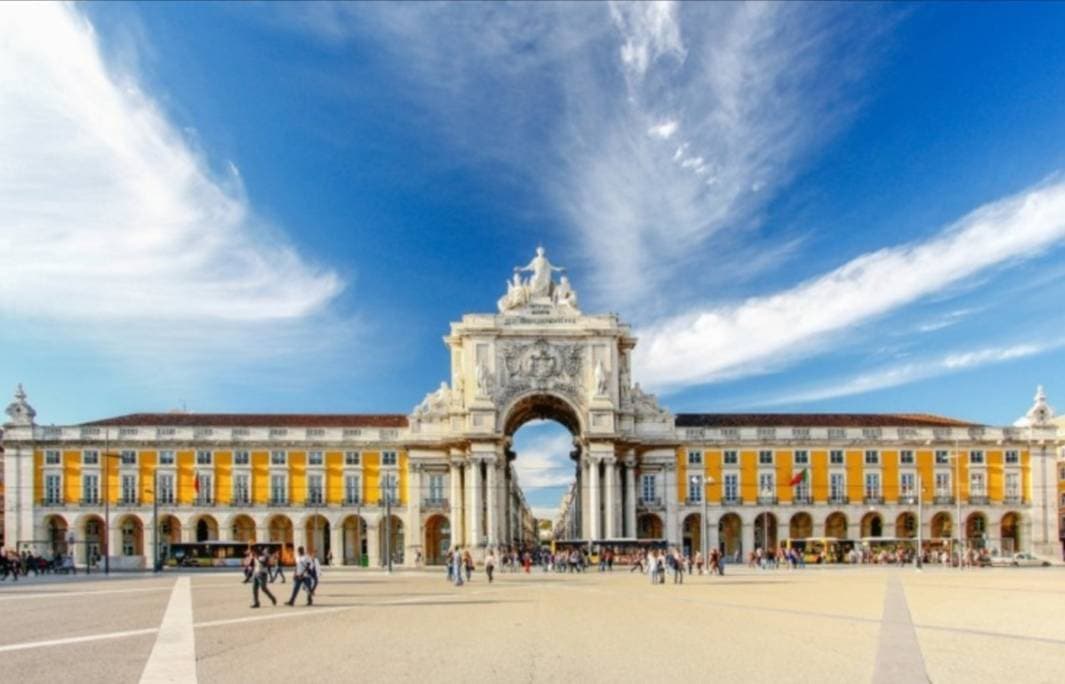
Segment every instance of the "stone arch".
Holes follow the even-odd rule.
[[[87,513],[78,517],[75,522],[75,530],[78,538],[76,543],[80,543],[82,547],[75,552],[78,562],[92,563],[94,559],[102,557],[104,546],[104,531],[105,527],[103,518],[99,514]]]
[[[191,537],[197,542],[218,540],[219,536],[219,529],[217,521],[211,514],[202,514],[193,518],[190,522]]]
[[[911,539],[916,537],[917,527],[917,520],[915,514],[907,511],[899,514],[896,520],[896,537],[907,539]]]
[[[684,552],[694,557],[695,553],[702,551],[702,515],[699,513],[691,513],[685,517],[682,526],[682,545]]]
[[[175,515],[165,514],[159,517],[159,534],[161,543],[166,544],[173,544],[182,542],[182,526],[181,522]]]
[[[880,514],[876,512],[868,512],[862,518],[860,524],[862,538],[879,538],[883,536],[883,520]]]
[[[306,541],[306,554],[316,556],[320,562],[324,564],[327,554],[331,551],[330,544],[330,536],[331,526],[327,518],[320,514],[305,516],[302,525]]]
[[[447,553],[451,545],[452,533],[449,518],[443,514],[433,514],[424,523],[425,537],[425,561],[427,565],[442,565],[446,562]]]
[[[366,522],[360,515],[347,515],[339,523],[343,531],[343,546],[342,563],[346,565],[362,565],[368,553],[367,544]]]
[[[969,514],[965,523],[965,534],[966,544],[971,548],[983,548],[988,534],[988,523],[987,516],[982,512],[976,511]]]
[[[584,435],[584,424],[582,412],[572,401],[560,394],[549,391],[533,390],[522,394],[510,401],[499,414],[502,418],[502,433],[508,436],[512,435],[523,425],[531,420],[540,419],[553,420],[563,425],[575,436]]]
[[[402,564],[404,560],[405,532],[403,522],[397,515],[393,514],[387,518],[387,526],[385,517],[378,523],[379,543],[379,551],[382,564],[387,564],[388,554],[390,550],[393,564]]]
[[[825,537],[843,539],[847,539],[848,531],[848,521],[846,515],[841,511],[835,511],[826,517],[825,524]]]
[[[952,537],[953,531],[952,519],[949,513],[942,511],[935,514],[932,519],[930,525],[930,537],[933,539],[947,539]]]
[[[662,519],[655,513],[646,512],[639,515],[637,519],[637,539],[663,539],[663,526]]]
[[[794,539],[803,539],[813,537],[813,521],[811,515],[805,512],[799,512],[792,516],[789,523],[789,538]]]
[[[720,550],[725,556],[734,557],[738,554],[742,554],[742,534],[743,522],[739,515],[735,513],[728,513],[720,517],[718,524]]]
[[[234,542],[242,542],[255,543],[257,540],[255,521],[248,514],[238,514],[231,517],[226,526],[230,530],[231,538]]]
[[[755,548],[761,548],[770,552],[774,551],[778,544],[778,540],[777,519],[775,515],[769,512],[762,512],[755,519],[753,523],[754,541]]]
[[[52,514],[45,517],[43,521],[45,535],[48,545],[48,550],[54,555],[64,555],[69,552],[68,545],[69,525],[63,516],[56,514]]]
[[[1000,521],[1000,538],[1002,546],[1002,553],[1006,554],[1018,552],[1022,549],[1022,518],[1020,514],[1014,511],[1009,511],[1003,515]]]
[[[117,525],[119,536],[119,545],[116,550],[117,555],[128,556],[144,556],[144,526],[139,517],[133,514],[126,514],[119,519]]]

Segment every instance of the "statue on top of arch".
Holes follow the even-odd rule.
[[[577,296],[565,275],[561,275],[559,283],[554,282],[552,276],[553,272],[565,273],[565,269],[554,265],[546,258],[544,247],[538,247],[535,256],[529,264],[523,267],[515,267],[512,279],[507,282],[507,292],[497,303],[500,313],[516,312],[534,306],[544,306],[553,307],[567,314],[576,315],[580,313],[577,304]],[[531,277],[523,280],[520,273],[531,272]]]

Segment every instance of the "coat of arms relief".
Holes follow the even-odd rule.
[[[583,406],[585,393],[582,379],[583,357],[583,346],[579,344],[550,344],[544,338],[531,342],[513,342],[500,344],[497,350],[497,380],[494,384],[493,398],[500,404],[504,404],[520,394],[532,390],[553,391],[564,395]]]

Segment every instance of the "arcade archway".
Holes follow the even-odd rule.
[[[429,565],[442,565],[446,560],[447,554],[451,544],[451,527],[447,516],[439,513],[428,518],[425,523],[425,562]]]
[[[366,528],[366,521],[357,515],[350,515],[344,518],[342,525],[343,533],[343,565],[366,565],[368,556]]]
[[[719,538],[720,550],[723,554],[731,559],[738,559],[742,552],[742,520],[736,513],[729,513],[722,516],[719,521]]]

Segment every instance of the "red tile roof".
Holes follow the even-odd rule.
[[[806,413],[784,414],[765,413],[755,414],[676,414],[676,427],[820,427],[824,428],[925,427],[973,427],[979,424],[931,414],[812,414]]]
[[[84,426],[148,427],[247,427],[318,428],[403,428],[408,426],[407,416],[397,414],[244,414],[175,412],[171,413],[136,413],[83,423]]]

